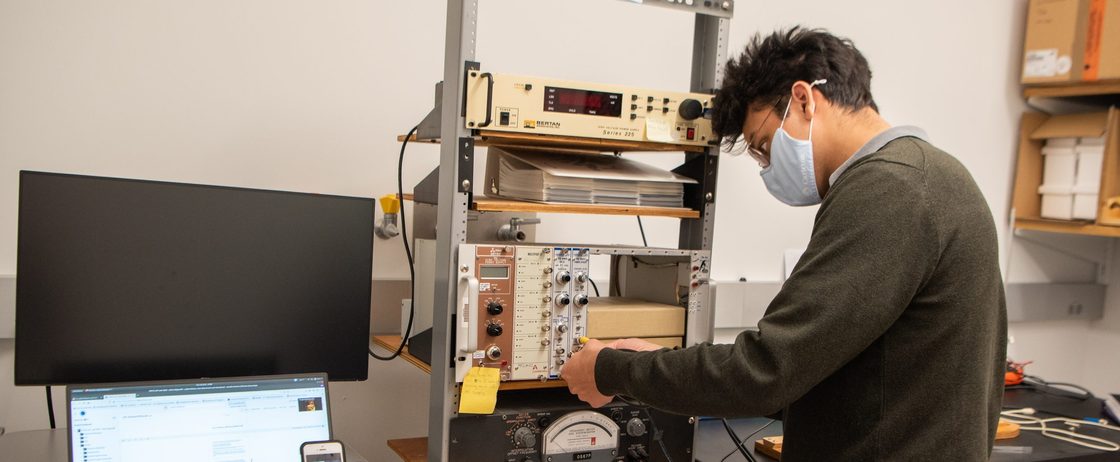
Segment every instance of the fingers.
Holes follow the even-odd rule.
[[[662,349],[662,346],[637,338],[626,338],[613,341],[604,345],[606,347],[616,349],[639,351],[654,351]]]
[[[601,349],[609,345],[595,339],[590,339],[581,349],[581,351],[587,349],[592,350]]]

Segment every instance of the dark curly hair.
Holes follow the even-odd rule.
[[[777,31],[768,36],[755,35],[740,56],[727,62],[722,85],[714,99],[712,120],[714,133],[720,137],[725,147],[729,149],[743,136],[742,129],[747,114],[754,108],[779,105],[789,93],[791,85],[798,81],[811,82],[818,79],[827,79],[827,84],[816,87],[831,103],[853,111],[869,107],[879,112],[870,92],[871,72],[867,61],[849,39],[837,37],[821,29],[809,29],[798,26],[785,31]]]

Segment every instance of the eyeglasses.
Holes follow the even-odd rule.
[[[781,99],[780,98],[774,106],[774,110],[770,111],[764,119],[752,133],[750,139],[747,140],[746,152],[755,160],[759,163],[760,167],[765,168],[770,165],[770,155],[768,145],[764,150],[762,146],[754,146],[754,140],[758,133],[766,123],[773,113],[776,112],[776,108],[781,107],[780,103]]]

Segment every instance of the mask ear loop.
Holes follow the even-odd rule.
[[[814,86],[826,84],[828,79],[818,79],[810,83],[810,93]],[[810,124],[808,138],[811,142],[812,137],[813,121],[811,119]],[[815,115],[815,101],[813,107],[814,117]],[[787,106],[786,114],[788,114],[789,106]]]

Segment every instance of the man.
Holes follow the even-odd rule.
[[[608,345],[592,340],[562,370],[571,392],[596,407],[607,403],[613,395],[624,395],[664,410],[687,415],[756,416],[782,412],[784,431],[783,461],[988,460],[1001,406],[1006,336],[1006,318],[994,223],[988,206],[970,175],[957,160],[929,143],[920,128],[890,126],[879,114],[871,94],[869,65],[852,43],[819,30],[796,28],[764,38],[756,36],[739,58],[728,63],[723,85],[714,102],[713,127],[727,146],[745,142],[745,148],[763,167],[761,174],[769,192],[784,203],[801,206],[820,204],[808,248],[758,324],[758,332],[742,332],[733,345],[702,345],[671,351],[633,338]]]

